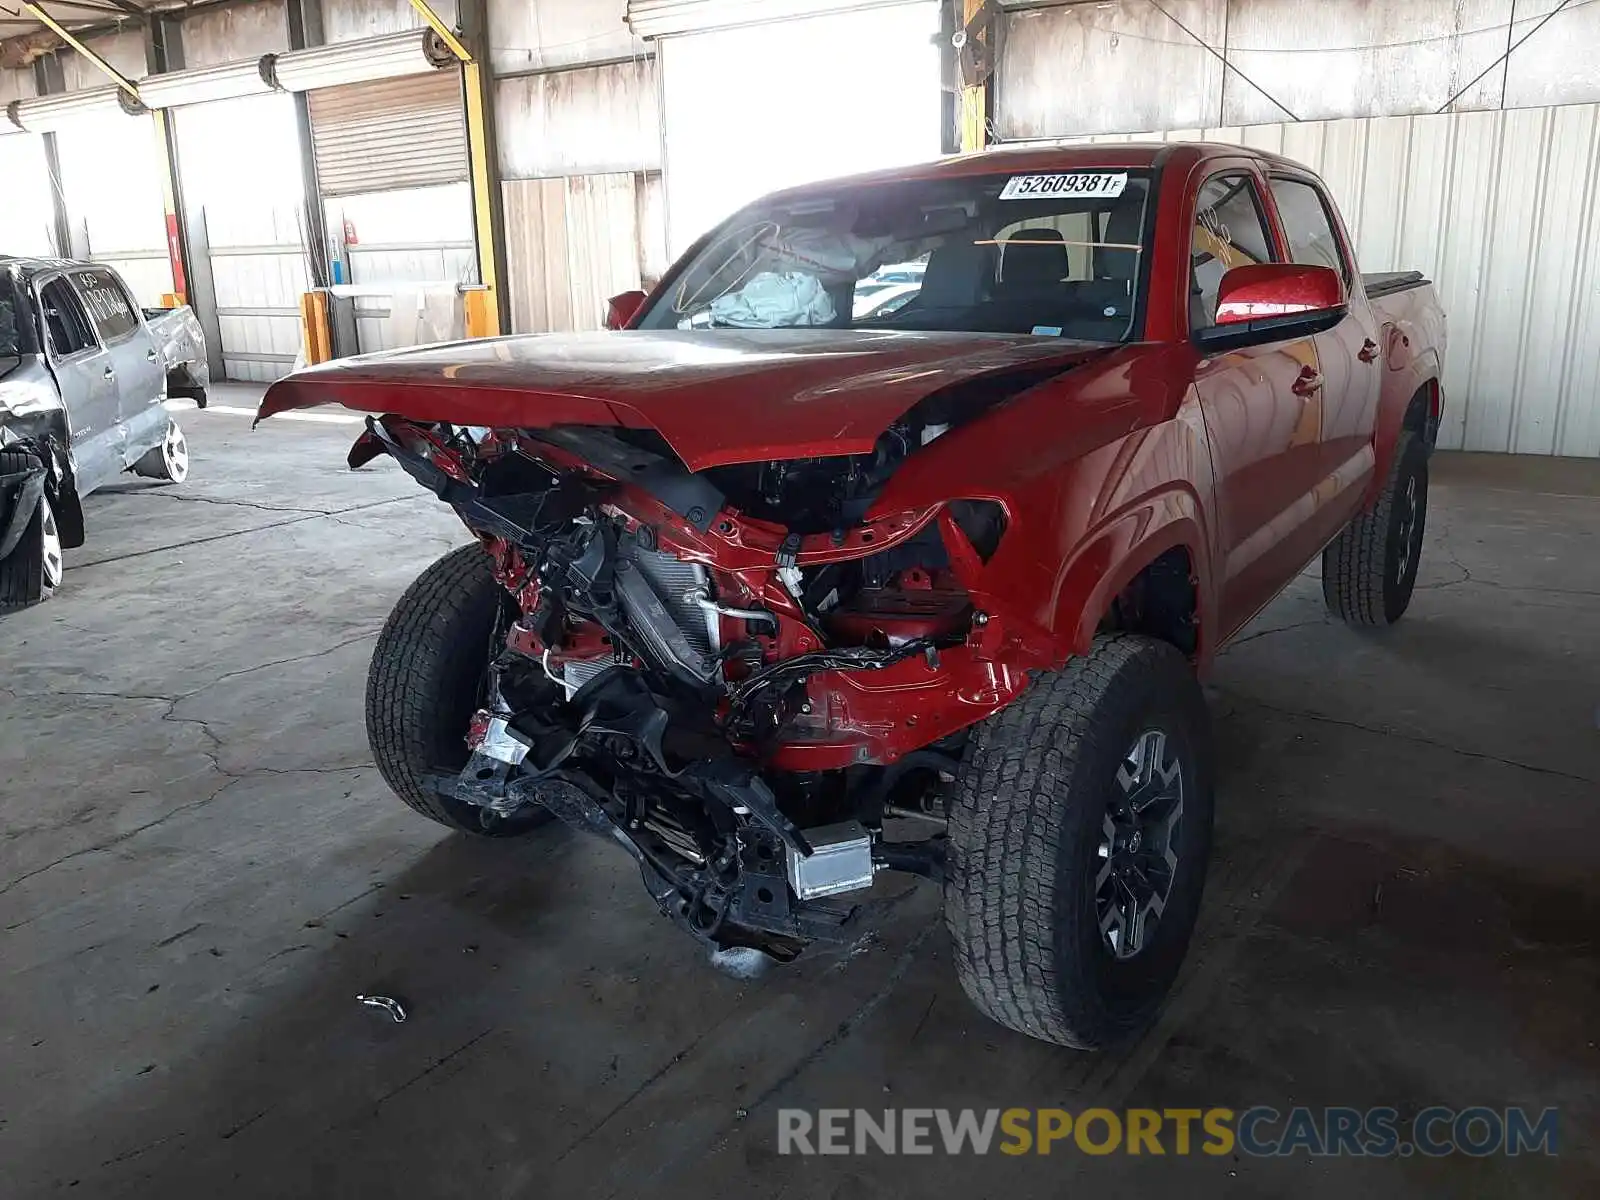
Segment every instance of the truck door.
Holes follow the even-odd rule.
[[[125,467],[115,372],[110,353],[100,344],[97,334],[77,294],[64,274],[41,279],[36,286],[36,298],[44,329],[46,355],[61,394],[69,423],[74,474],[80,496],[119,474]]]
[[[123,466],[130,466],[148,450],[161,444],[169,421],[163,403],[165,396],[165,368],[158,349],[142,317],[116,273],[107,267],[75,270],[70,276],[111,358],[118,396],[119,419],[123,427]]]
[[[1311,337],[1299,337],[1219,353],[1197,363],[1195,384],[1212,450],[1217,499],[1214,561],[1221,566],[1220,636],[1225,639],[1270,601],[1317,551],[1304,525],[1320,473],[1321,405],[1318,351]],[[1189,322],[1191,332],[1213,325],[1220,279],[1232,267],[1283,259],[1268,226],[1261,179],[1247,166],[1225,168],[1205,180],[1197,191],[1192,229]]]
[[[1323,540],[1333,537],[1358,508],[1373,470],[1373,439],[1381,385],[1379,331],[1333,206],[1319,184],[1309,178],[1274,173],[1269,183],[1291,262],[1329,267],[1342,275],[1349,300],[1349,313],[1337,326],[1315,337],[1323,383],[1321,391],[1322,427],[1322,473],[1327,482],[1318,492],[1319,506],[1312,520]]]

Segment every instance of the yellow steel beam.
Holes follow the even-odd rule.
[[[481,304],[478,336],[498,336],[501,331],[499,316],[499,283],[495,249],[496,234],[493,201],[494,177],[492,165],[494,149],[489,143],[480,63],[468,60],[462,66],[477,252],[479,261],[480,280],[485,286],[486,294],[480,302],[469,296],[469,303]]]
[[[155,128],[158,156],[160,160],[160,179],[169,262],[178,303],[187,303],[188,283],[183,251],[182,225],[177,196],[176,165],[172,150],[171,133],[166,110],[157,109],[150,114]]]
[[[413,7],[439,36],[454,55],[463,63],[471,63],[473,59],[452,28],[441,19],[426,0],[410,0]]]
[[[20,7],[38,19],[80,54],[89,60],[98,70],[106,75],[120,88],[137,101],[139,97],[136,84],[124,76],[55,20],[40,4],[25,0]]]
[[[959,118],[960,148],[963,152],[980,151],[987,145],[987,89],[984,84],[962,87],[959,94],[960,110]],[[984,0],[965,0],[962,7],[963,29],[968,29],[984,8]]]

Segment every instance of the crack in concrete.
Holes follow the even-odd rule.
[[[643,1094],[679,1065],[713,1030],[707,1029],[696,1035],[688,1044],[676,1052],[662,1065],[643,1080],[561,1152],[552,1162],[552,1166],[559,1164],[600,1131]]]
[[[460,1046],[435,1060],[431,1064],[396,1087],[378,1097],[373,1106],[374,1116],[383,1104],[462,1054],[494,1032],[496,1027],[491,1026],[468,1040]]]
[[[70,566],[70,571],[81,571],[160,553],[179,550],[323,519],[328,519],[391,504],[414,501],[420,497],[406,495],[335,510],[292,510],[298,514],[287,519],[245,529],[201,537],[166,545],[126,553]]]
[[[1484,752],[1467,749],[1425,736],[1395,729],[1376,727],[1311,711],[1290,709],[1235,691],[1219,688],[1218,692],[1227,698],[1268,712],[1277,716],[1337,726],[1426,746],[1475,760],[1487,761],[1537,774],[1590,785],[1600,785],[1600,779],[1593,778]]]
[[[338,773],[369,769],[367,765],[356,767],[275,769],[255,768],[242,772],[230,772],[219,765],[213,752],[201,751],[212,767],[225,781],[206,796],[178,805],[159,816],[102,842],[76,849],[18,875],[0,887],[0,897],[28,880],[78,858],[112,849],[173,818],[198,809],[214,801],[235,785],[260,774]],[[13,931],[29,923],[29,919],[5,926],[7,931]],[[194,719],[179,718],[177,720],[204,726],[203,722]],[[215,740],[215,735],[207,728],[206,733]]]
[[[1325,616],[1259,631],[1242,638],[1235,639],[1226,644],[1218,653],[1219,657],[1240,646],[1259,639],[1311,626],[1320,626],[1332,624]]]
[[[674,1171],[690,1156],[703,1154],[713,1144],[723,1140],[733,1124],[747,1119],[795,1081],[811,1066],[847,1039],[884,1005],[909,973],[922,947],[945,922],[940,914],[932,918],[912,937],[900,954],[885,982],[853,1012],[843,1019],[829,1036],[803,1055],[775,1081],[743,1106],[742,1115],[724,1123],[702,1144],[684,1148],[651,1171],[649,1181],[657,1181]],[[642,1190],[637,1180],[624,1185],[629,1194],[637,1194]],[[635,1097],[631,1097],[603,1119],[601,1125],[610,1120]],[[614,1200],[623,1193],[623,1186],[608,1191],[606,1200]],[[663,1075],[687,1053],[687,1048],[657,1075]]]
[[[188,503],[198,503],[230,507],[243,507],[268,512],[283,512],[328,515],[327,510],[307,507],[282,505],[277,506],[242,500],[227,500],[193,494],[182,493],[161,489],[151,489],[147,491],[118,493],[124,496],[158,498]]]

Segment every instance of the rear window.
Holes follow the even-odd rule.
[[[51,350],[58,357],[66,357],[96,345],[96,338],[78,295],[64,277],[58,277],[43,285],[40,291],[45,326]]]
[[[72,276],[73,282],[102,339],[108,343],[125,337],[139,327],[139,318],[119,280],[107,270],[78,272]]]
[[[1339,272],[1348,286],[1351,282],[1351,273],[1347,265],[1326,204],[1317,188],[1302,181],[1274,177],[1271,187],[1288,242],[1291,260],[1298,264],[1324,266]]]

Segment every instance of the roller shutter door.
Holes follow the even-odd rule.
[[[442,70],[384,80],[315,90],[308,94],[315,164],[322,194],[328,197],[452,183],[469,178],[467,143],[459,71]]]

